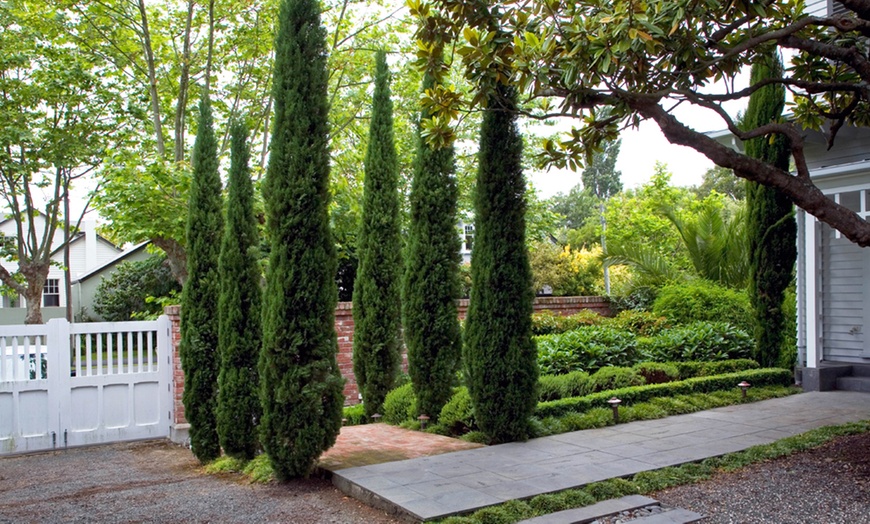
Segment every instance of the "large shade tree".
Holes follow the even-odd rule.
[[[279,478],[284,479],[307,475],[322,452],[334,443],[341,425],[343,381],[336,362],[337,342],[334,321],[337,292],[335,283],[336,257],[328,216],[329,138],[325,33],[320,22],[320,6],[316,0],[282,0],[275,40],[275,62],[273,83],[274,123],[264,190],[270,251],[263,305],[263,343],[260,357],[261,441]]]
[[[805,155],[804,125],[820,131],[832,142],[843,125],[870,125],[870,93],[863,87],[870,79],[870,59],[861,49],[870,33],[870,0],[842,0],[847,12],[832,16],[809,16],[802,1],[756,1],[678,0],[658,2],[588,0],[576,2],[565,0],[501,1],[491,13],[478,9],[480,0],[436,0],[431,3],[411,2],[412,12],[420,18],[421,54],[457,39],[467,76],[486,91],[494,84],[509,81],[515,84],[524,100],[556,98],[557,104],[545,104],[539,116],[583,116],[584,124],[563,141],[546,141],[540,157],[546,162],[564,166],[616,137],[622,125],[638,125],[642,119],[654,122],[670,142],[691,147],[738,176],[777,189],[796,204],[861,246],[870,246],[870,223],[822,193],[810,178]],[[743,141],[773,134],[786,136],[796,173],[726,146],[681,122],[671,110],[677,104],[705,110],[731,133]],[[788,88],[794,96],[793,119],[741,129],[722,104],[747,98],[770,83]],[[780,79],[768,79],[742,89],[709,89],[714,80],[731,80],[760,55],[769,52],[770,45],[796,54]],[[436,113],[428,123],[434,141],[451,136],[451,119],[457,112],[457,96],[446,88],[429,102]],[[470,102],[478,105],[484,98],[479,96]]]

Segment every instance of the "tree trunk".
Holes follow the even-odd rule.
[[[26,286],[23,293],[26,303],[26,309],[25,324],[43,324],[42,309],[42,296],[45,283],[50,267],[49,263],[33,263],[21,266],[21,272],[24,276],[26,280]]]
[[[138,5],[141,19],[142,35],[141,34],[148,67],[149,87],[152,109],[152,120],[154,127],[155,136],[158,152],[161,157],[165,154],[165,146],[163,138],[159,96],[157,90],[157,82],[155,60],[153,52],[145,5],[145,0],[139,0]]]
[[[190,62],[191,58],[190,45],[192,20],[194,5],[195,1],[191,0],[188,3],[188,10],[185,24],[184,41],[181,62],[181,70],[179,82],[179,91],[176,106],[174,125],[174,158],[175,162],[181,162],[184,158],[185,144],[184,142],[185,122],[185,115],[189,85]]]
[[[168,263],[173,276],[179,283],[183,285],[187,277],[187,260],[185,250],[177,240],[164,238],[152,239],[152,243],[157,247],[164,251],[167,256]]]

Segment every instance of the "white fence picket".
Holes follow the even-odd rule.
[[[170,323],[167,317],[161,317],[156,321],[71,324],[62,319],[51,320],[43,326],[0,326],[0,454],[30,451],[59,447],[169,436],[172,399],[171,390]]]

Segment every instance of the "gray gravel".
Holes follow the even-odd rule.
[[[269,485],[252,484],[238,475],[207,475],[202,472],[189,450],[162,441],[110,445],[0,459],[0,523],[183,522],[257,523],[276,522],[308,524],[321,523],[354,523],[395,524],[397,520],[343,495],[326,480],[312,479]]]
[[[840,438],[822,447],[788,457],[753,465],[733,473],[719,474],[707,481],[649,494],[664,505],[682,507],[705,515],[704,524],[801,524],[808,523],[831,524],[870,524],[870,432],[862,435]]]

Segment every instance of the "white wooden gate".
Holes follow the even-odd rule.
[[[84,445],[169,436],[172,404],[171,386],[170,321],[164,316],[155,321],[69,324],[65,319],[51,320],[45,325],[0,326],[0,454],[16,453]]]

